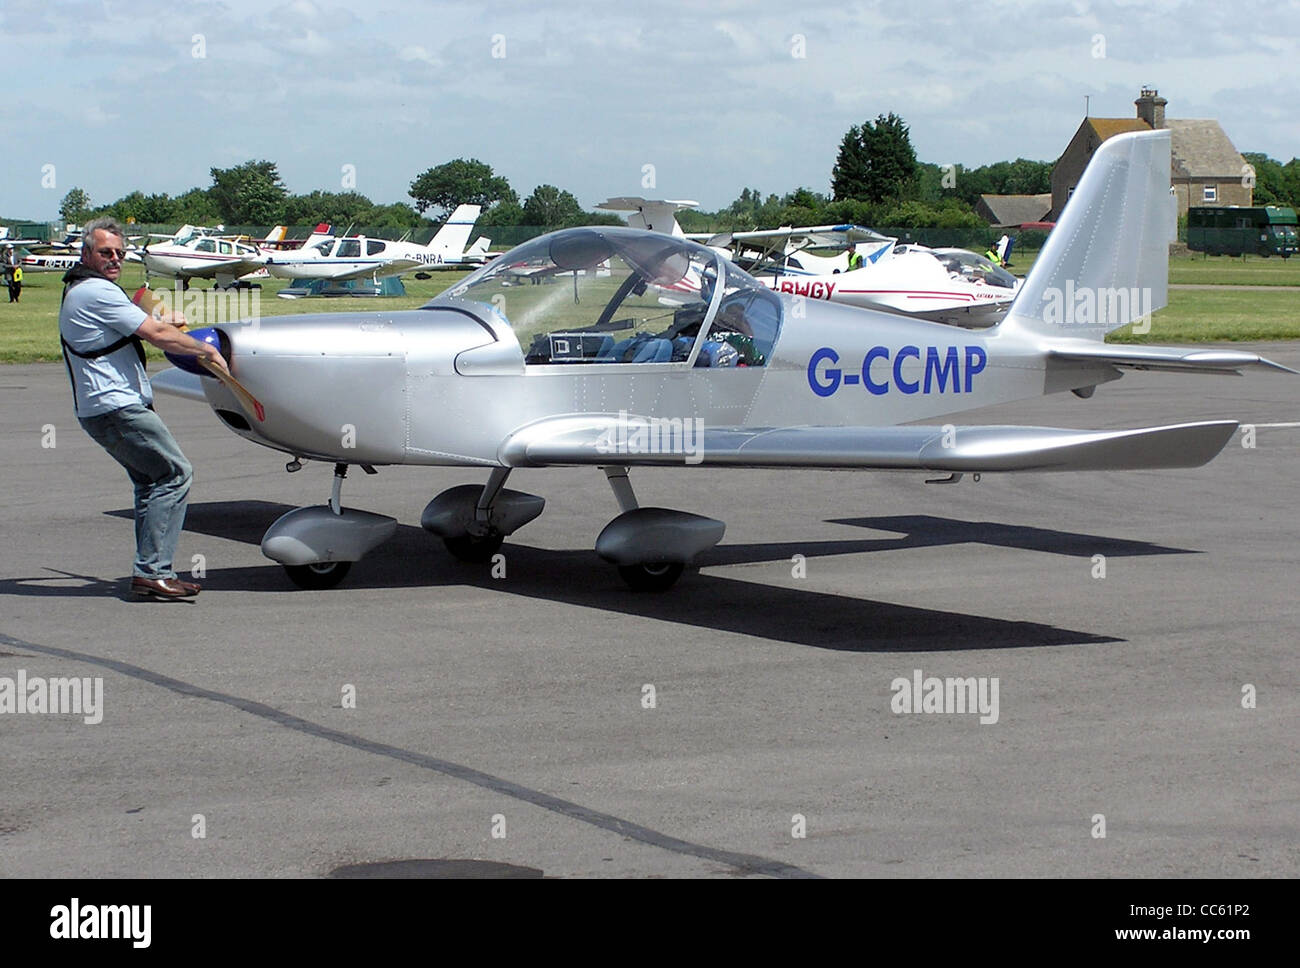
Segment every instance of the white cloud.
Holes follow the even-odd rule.
[[[717,0],[704,11],[686,0],[649,0],[629,7],[588,0],[539,5],[496,0],[421,5],[375,0],[360,6],[321,0],[235,0],[182,4],[159,0],[63,3],[5,0],[3,48],[9,102],[41,106],[41,110],[0,109],[5,120],[7,162],[20,172],[57,161],[63,181],[82,155],[86,129],[122,134],[85,188],[99,200],[136,190],[177,192],[209,182],[208,169],[259,157],[277,161],[292,192],[333,188],[343,161],[366,173],[357,188],[379,202],[403,200],[415,174],[454,157],[479,157],[507,176],[521,196],[545,181],[572,191],[587,205],[608,193],[639,192],[641,165],[655,163],[660,192],[699,198],[706,209],[726,205],[745,185],[780,194],[803,184],[825,191],[839,142],[848,127],[892,110],[905,118],[922,160],[972,165],[1019,157],[1055,159],[1077,126],[1088,94],[1094,115],[1130,116],[1139,87],[1152,83],[1168,98],[1171,117],[1217,117],[1241,150],[1262,150],[1285,161],[1298,151],[1293,105],[1300,101],[1298,5],[1238,0],[1229,16],[1211,0],[989,0],[973,6],[942,0],[762,2]],[[58,205],[25,179],[0,180],[0,212],[50,218]],[[172,132],[166,151],[142,150],[128,136],[141,131]],[[191,56],[192,34],[205,36],[206,58]],[[87,109],[86,77],[98,77],[102,86]],[[805,37],[805,58],[791,57],[792,35]],[[505,58],[492,57],[496,34],[505,35]],[[1105,37],[1105,58],[1093,57],[1096,33]]]

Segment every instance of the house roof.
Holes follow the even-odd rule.
[[[981,194],[980,199],[993,216],[992,224],[998,227],[1019,226],[1024,223],[1042,221],[1052,205],[1052,197],[1050,193],[1027,195],[1003,195]]]
[[[1244,161],[1217,121],[1210,119],[1170,119],[1165,122],[1172,134],[1173,169],[1178,176],[1190,178],[1236,176],[1241,174]]]
[[[1166,119],[1165,126],[1171,133],[1172,170],[1175,177],[1190,178],[1236,176],[1241,173],[1244,161],[1224,132],[1218,122],[1212,119]],[[1110,118],[1088,117],[1086,121],[1102,141],[1126,132],[1152,130],[1145,120],[1135,118]]]
[[[1111,118],[1089,117],[1087,120],[1102,141],[1106,140],[1120,133],[1151,130],[1150,126],[1145,121],[1135,118]]]

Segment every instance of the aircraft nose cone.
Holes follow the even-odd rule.
[[[214,327],[207,327],[187,332],[191,337],[201,342],[205,342],[217,348],[226,359],[228,364],[230,357],[230,345],[229,338],[222,332]],[[175,366],[187,372],[203,376],[212,377],[211,373],[199,365],[197,356],[188,355],[165,351],[166,358]]]

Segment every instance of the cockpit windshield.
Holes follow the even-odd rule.
[[[1014,290],[1018,281],[1012,274],[991,262],[988,258],[963,249],[937,249],[932,252],[941,262],[954,280],[995,286]]]
[[[672,236],[629,228],[595,227],[564,230],[535,239],[511,250],[428,304],[471,303],[477,314],[505,322],[514,333],[529,365],[620,363],[685,363],[700,366],[762,366],[769,358],[780,327],[781,303],[767,288],[708,248]]]

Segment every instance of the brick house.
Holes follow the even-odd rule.
[[[1123,132],[1168,128],[1171,133],[1171,183],[1177,196],[1180,216],[1186,215],[1190,206],[1251,206],[1254,200],[1248,165],[1214,119],[1166,119],[1165,113],[1166,100],[1153,89],[1143,89],[1135,102],[1136,118],[1085,118],[1056,164],[1051,178],[1052,200],[1050,220],[1057,219],[1092,155],[1104,140]]]

